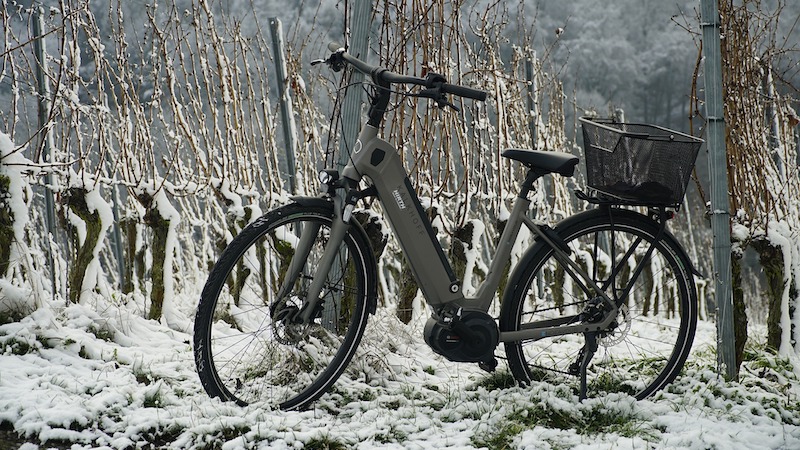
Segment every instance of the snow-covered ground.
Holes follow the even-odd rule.
[[[726,383],[716,375],[714,349],[714,324],[701,322],[693,352],[684,374],[663,393],[642,402],[617,394],[579,402],[572,386],[539,383],[523,389],[512,385],[501,361],[500,372],[491,376],[473,365],[450,363],[433,354],[423,342],[418,325],[403,326],[384,310],[373,317],[360,355],[349,370],[312,410],[300,412],[270,411],[256,405],[241,407],[206,397],[195,372],[189,330],[179,331],[143,318],[141,298],[106,300],[95,298],[83,305],[46,304],[20,321],[0,325],[0,449],[166,448],[217,449],[353,448],[420,449],[522,448],[537,449],[582,448],[676,448],[717,449],[800,448],[800,385],[794,367],[800,367],[797,361],[778,358],[759,351],[749,352],[739,383]],[[186,295],[177,305],[193,305],[193,295]],[[193,311],[186,306],[184,322],[190,324]]]

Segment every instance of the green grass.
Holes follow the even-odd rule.
[[[160,387],[153,391],[146,394],[143,401],[143,406],[146,408],[159,408],[164,406],[163,397]]]
[[[19,356],[34,352],[36,350],[36,346],[23,339],[19,339],[12,337],[3,342],[1,348],[3,353],[10,353]]]
[[[474,390],[480,387],[482,387],[488,390],[499,390],[511,388],[517,386],[517,381],[511,373],[506,371],[496,371],[483,378],[467,390]]]
[[[99,339],[108,342],[113,342],[115,335],[115,331],[106,326],[99,326],[96,324],[91,324],[87,329],[88,332],[93,334]]]
[[[16,310],[7,310],[0,313],[0,325],[18,322],[22,320],[22,319],[28,315],[25,312]]]
[[[326,436],[321,437],[312,439],[304,445],[303,450],[347,450],[351,447],[346,444]]]
[[[376,442],[383,444],[387,444],[393,442],[403,443],[408,437],[407,433],[397,430],[394,425],[390,425],[389,430],[385,433],[381,433],[374,436],[373,439]]]
[[[591,407],[580,407],[576,409],[562,410],[542,402],[521,407],[516,409],[502,420],[503,426],[499,429],[473,436],[473,444],[478,447],[486,447],[492,449],[502,449],[511,448],[514,439],[522,432],[538,426],[554,429],[567,430],[574,430],[577,435],[592,435],[613,433],[626,437],[640,437],[646,440],[657,440],[658,432],[649,425],[645,420],[638,418],[635,414],[607,408],[601,404],[596,404]]]

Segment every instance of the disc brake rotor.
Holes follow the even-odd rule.
[[[606,347],[610,347],[621,343],[627,336],[631,328],[631,319],[629,314],[627,305],[623,305],[619,308],[616,322],[616,326],[611,330],[604,332],[599,336],[598,341],[599,345]]]

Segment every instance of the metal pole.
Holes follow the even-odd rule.
[[[355,143],[362,124],[361,116],[362,92],[360,84],[364,79],[364,75],[352,69],[350,83],[354,84],[353,89],[347,90],[342,105],[342,130],[339,157],[337,162],[339,171],[348,163],[349,155],[349,150]],[[372,12],[372,5],[371,0],[356,0],[352,5],[350,45],[347,49],[350,54],[363,59],[366,57],[369,46],[369,31]],[[322,319],[328,329],[334,330],[338,320],[336,312],[340,310],[341,298],[341,292],[330,301],[326,301]],[[346,249],[343,248],[331,267],[331,275],[335,276],[343,271],[340,261],[346,261]]]
[[[295,125],[291,100],[290,95],[285,54],[284,49],[282,25],[280,20],[274,17],[269,19],[269,25],[271,34],[276,65],[278,88],[283,130],[286,147],[286,155],[289,184],[289,189],[292,194],[296,194],[296,165],[295,161],[296,141]]]
[[[796,162],[799,167],[800,165],[800,126],[795,125],[794,134],[795,140]]]
[[[38,156],[37,161],[48,164],[53,162],[52,150],[53,146],[52,128],[50,127],[49,120],[51,109],[50,97],[51,95],[46,73],[47,65],[45,57],[46,51],[43,33],[44,27],[44,7],[34,9],[34,19],[32,23],[32,33],[34,37],[34,51],[37,62],[35,66],[35,72],[37,81],[38,101],[38,113],[39,127],[42,131],[42,140],[41,147],[42,151]],[[45,198],[45,207],[46,221],[49,237],[49,243],[48,260],[53,299],[56,299],[57,288],[55,278],[55,254],[57,243],[57,237],[55,213],[54,198],[51,188],[53,184],[53,175],[48,171],[46,175]]]
[[[361,127],[361,115],[362,91],[359,84],[364,80],[364,75],[357,71],[351,71],[350,83],[354,85],[347,93],[342,104],[342,133],[340,143],[340,152],[338,162],[339,170],[347,164],[349,156],[349,150],[354,145]],[[348,52],[353,55],[362,59],[366,58],[369,45],[369,31],[372,12],[372,0],[355,0],[352,5],[351,18],[351,34]]]
[[[618,123],[623,123],[625,122],[625,118],[624,109],[620,108],[616,108],[613,112],[613,119]]]
[[[528,124],[531,141],[531,147],[533,150],[537,150],[537,131],[536,127],[537,123],[538,115],[536,99],[536,91],[537,87],[533,64],[530,58],[526,58],[525,63],[525,68],[527,85],[528,101],[528,111],[529,117]]]
[[[719,372],[728,380],[738,379],[738,368],[735,361],[735,344],[731,276],[730,208],[728,194],[728,181],[722,89],[722,74],[720,32],[720,18],[717,0],[701,0],[701,26],[703,34],[704,76],[706,95],[706,113],[708,121],[706,142],[708,149],[709,166],[711,181],[711,223],[713,235],[713,250],[715,293],[717,308],[717,355]]]
[[[124,290],[126,268],[125,263],[122,238],[120,228],[119,206],[120,200],[119,189],[116,184],[111,187],[113,198],[112,208],[114,224],[113,228],[114,246],[114,250],[117,261],[118,274],[119,278],[118,286],[121,292]]]

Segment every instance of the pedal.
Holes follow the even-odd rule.
[[[497,366],[498,366],[498,362],[496,358],[492,358],[488,360],[478,362],[479,367],[483,370],[490,373],[494,372]]]

